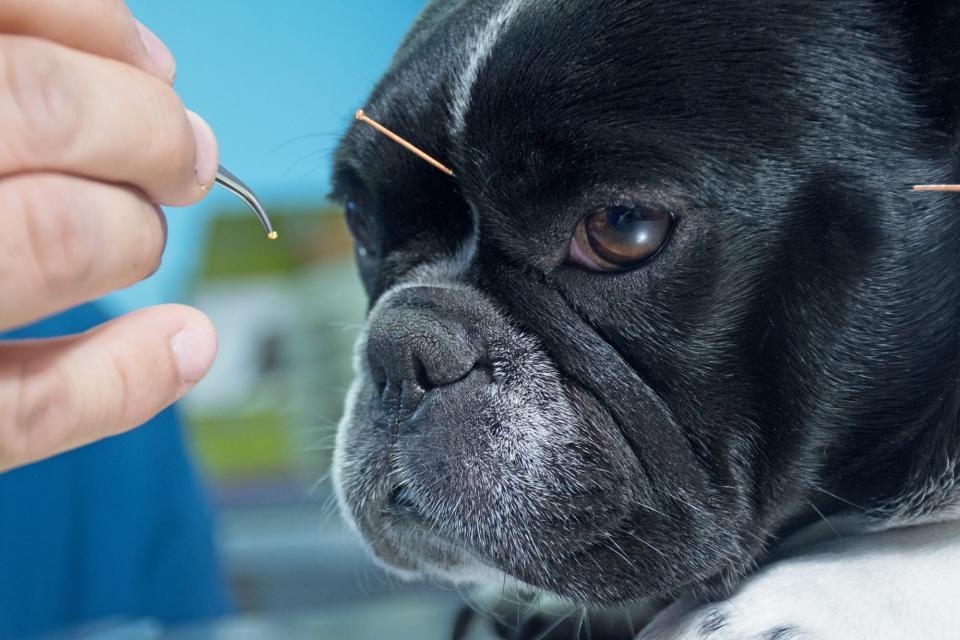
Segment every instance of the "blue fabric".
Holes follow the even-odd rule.
[[[149,617],[171,625],[201,620],[227,613],[230,605],[213,544],[211,511],[183,442],[180,421],[175,410],[167,410],[140,429],[31,466],[0,475],[0,639],[19,638],[109,617]],[[80,332],[107,319],[96,307],[87,305],[7,337],[44,337]]]

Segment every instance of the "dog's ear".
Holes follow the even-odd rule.
[[[920,79],[929,93],[938,123],[942,123],[944,130],[960,138],[960,3],[955,0],[896,0],[895,4],[899,6],[902,13],[902,23],[906,29],[910,44],[910,56]]]

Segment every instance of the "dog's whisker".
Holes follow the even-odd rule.
[[[314,150],[301,156],[292,162],[284,172],[284,177],[286,177],[301,163],[311,158],[324,154],[328,155],[333,151],[332,147],[327,149]]]
[[[328,470],[328,471],[324,473],[318,478],[314,482],[311,486],[308,491],[309,494],[312,495],[318,492],[323,485],[331,478],[332,474],[332,470]]]
[[[864,513],[868,513],[867,509],[848,500],[826,490],[816,485],[812,485],[811,488],[816,491],[835,499]]]
[[[333,495],[325,501],[318,524],[321,526],[325,526],[330,518],[337,512],[337,502],[335,497]]]
[[[628,607],[624,607],[619,610],[625,618],[631,639],[638,635],[638,631],[636,628],[635,619],[632,611]]]
[[[556,620],[533,639],[534,640],[543,640],[548,637],[563,623],[570,619],[570,617],[577,613],[577,610],[571,610],[568,614],[558,616]]]
[[[632,568],[636,573],[637,576],[642,575],[642,571],[628,556],[622,547],[613,538],[611,533],[606,534],[607,543],[612,551]],[[653,546],[648,544],[648,546],[658,552],[661,556],[665,555],[657,550]]]
[[[672,517],[661,510],[649,505],[639,501],[636,501],[636,505],[666,518],[670,518]]]
[[[496,614],[495,610],[484,605],[481,596],[474,596],[464,587],[455,583],[452,586],[468,608],[469,608],[477,615],[484,618],[491,619],[495,618]]]
[[[271,154],[275,153],[289,146],[305,140],[311,140],[319,138],[325,138],[331,141],[331,143],[336,143],[340,136],[339,132],[315,132],[317,133],[306,134],[294,137],[281,142],[273,147],[267,149],[266,153]]]
[[[325,164],[321,164],[313,169],[307,171],[296,178],[296,180],[301,182],[319,171],[327,169]]]
[[[826,525],[836,536],[838,539],[843,537],[839,531],[835,527],[832,522],[828,519],[814,503],[808,499],[805,499],[805,501],[813,510]]]
[[[338,502],[335,495],[331,495],[326,500],[321,512],[319,523],[320,526],[325,526],[328,522],[338,511]]]
[[[587,615],[586,609],[587,608],[583,607],[580,612],[580,616],[574,635],[575,640],[580,640],[584,623]]]

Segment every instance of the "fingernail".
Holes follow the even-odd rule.
[[[218,167],[218,146],[214,133],[208,124],[197,114],[188,110],[187,115],[193,129],[196,142],[196,161],[195,170],[197,181],[202,188],[209,189],[216,178]]]
[[[148,55],[157,66],[167,77],[170,81],[174,80],[176,73],[176,61],[170,49],[164,44],[160,38],[144,25],[137,20],[137,26],[143,43]]]
[[[187,385],[192,385],[198,382],[206,375],[213,363],[217,349],[216,333],[209,327],[191,325],[185,328],[171,338],[171,348],[178,374],[182,382]]]

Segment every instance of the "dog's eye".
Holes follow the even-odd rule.
[[[654,209],[609,206],[595,209],[579,224],[572,240],[570,251],[570,261],[596,271],[619,271],[635,268],[656,255],[665,245],[670,236],[674,223],[674,215],[669,211]]]
[[[357,245],[357,249],[361,256],[366,256],[370,249],[370,233],[369,224],[362,204],[359,200],[351,199],[345,203],[345,217],[347,225]]]

